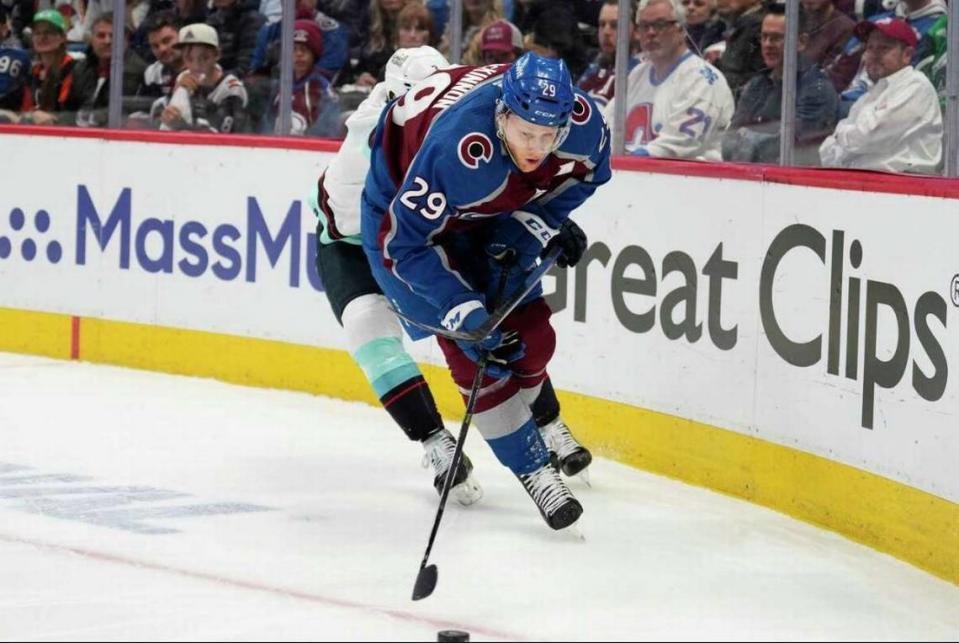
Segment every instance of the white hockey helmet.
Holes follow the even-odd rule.
[[[451,66],[446,58],[434,48],[429,46],[397,49],[387,62],[385,69],[385,84],[391,100],[403,95],[415,84],[436,71]]]

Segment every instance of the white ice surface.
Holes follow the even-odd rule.
[[[448,508],[431,560],[440,567],[435,595],[416,604],[409,597],[437,503],[429,472],[420,468],[421,447],[406,440],[381,409],[300,394],[240,387],[207,380],[0,354],[0,640],[435,640],[438,629],[470,630],[473,640],[784,640],[788,639],[959,640],[959,588],[897,560],[769,510],[602,460],[592,466],[592,489],[575,480],[571,485],[585,507],[581,539],[549,531],[520,487],[474,432],[467,446],[487,495],[479,506]],[[223,502],[268,510],[213,514]],[[138,533],[129,526],[162,528],[173,533]],[[189,508],[195,515],[170,517],[177,509]],[[109,487],[136,487],[124,495]]]

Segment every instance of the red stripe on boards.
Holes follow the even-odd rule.
[[[76,316],[71,316],[71,333],[70,356],[70,360],[78,360],[80,353],[80,317]]]

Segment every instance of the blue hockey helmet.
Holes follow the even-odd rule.
[[[575,102],[575,96],[571,77],[565,62],[561,59],[543,57],[531,52],[527,52],[512,64],[504,76],[502,84],[502,101],[508,109],[526,121],[539,125],[554,127],[563,127],[567,125]]]

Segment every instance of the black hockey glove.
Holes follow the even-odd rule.
[[[558,265],[563,268],[575,266],[579,262],[587,247],[588,241],[585,233],[572,219],[568,219],[561,224],[558,234],[551,239],[544,250],[543,255],[547,254],[553,247],[559,246],[562,252],[557,261]]]

